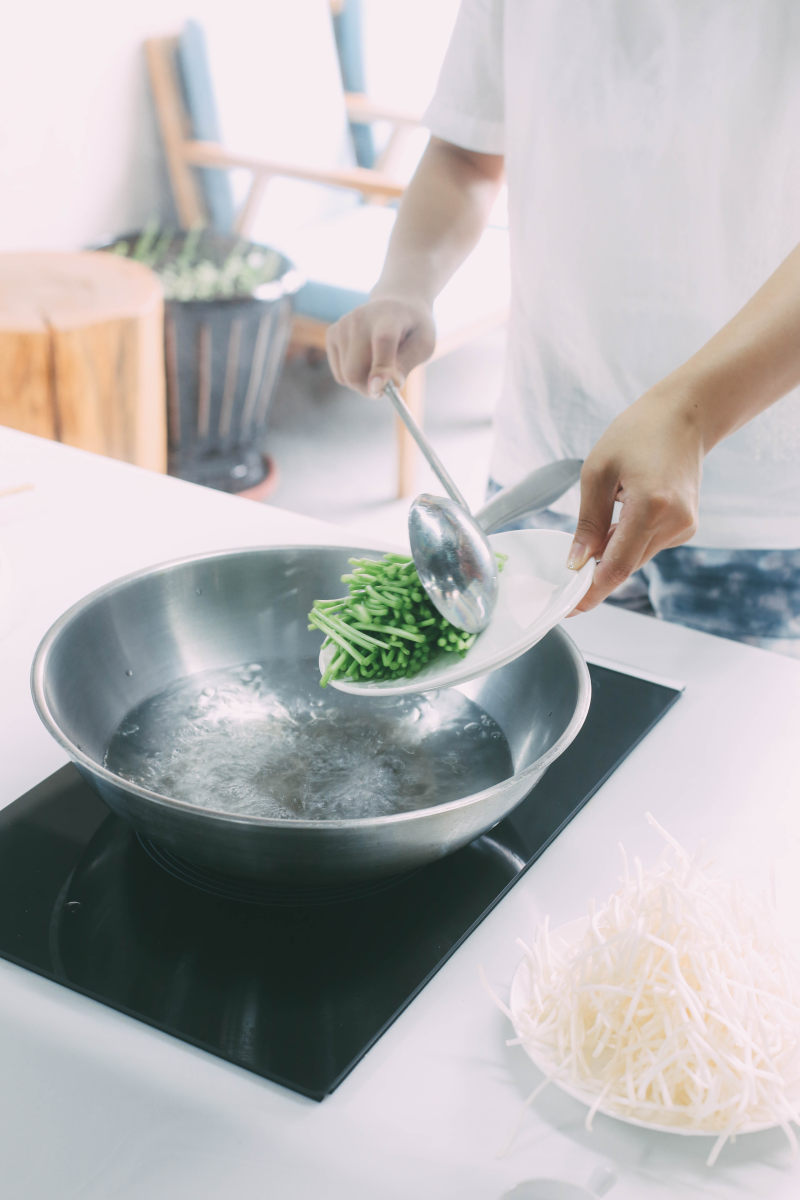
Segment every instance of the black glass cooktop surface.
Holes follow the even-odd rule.
[[[241,884],[194,869],[145,842],[109,810],[72,765],[63,768],[0,812],[0,956],[264,1077],[320,1101],[333,1090],[509,888],[536,859],[678,697],[679,690],[591,664],[593,695],[588,717],[577,738],[513,812],[489,832],[447,858],[391,881],[340,889],[324,899]]]

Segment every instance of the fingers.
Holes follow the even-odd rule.
[[[338,383],[362,391],[366,390],[366,375],[369,363],[369,344],[360,333],[354,320],[354,314],[349,314],[327,328],[326,334],[326,348],[331,371]]]
[[[642,498],[624,500],[619,523],[610,530],[605,547],[600,551],[591,586],[578,605],[576,611],[586,612],[598,605],[661,550],[681,545],[692,536],[696,528],[696,523],[691,509],[678,498],[649,496]]]
[[[420,363],[428,359],[433,352],[435,344],[435,333],[432,319],[426,319],[404,326],[389,321],[377,325],[373,332],[371,351],[372,359],[368,374],[367,390],[370,395],[377,396],[389,380],[393,382],[401,388],[409,372]]]
[[[634,534],[626,538],[621,521],[610,534],[607,545],[596,565],[591,586],[576,607],[575,612],[586,612],[597,606],[623,583],[650,558],[660,548],[654,538],[647,536],[643,538]]]
[[[332,374],[336,382],[343,386],[344,382],[339,345],[336,340],[331,338],[331,334],[332,326],[326,332],[326,347],[329,364]]]
[[[376,397],[381,393],[387,382],[393,382],[402,387],[405,377],[398,364],[398,352],[401,340],[407,331],[389,317],[376,319],[372,329],[370,363],[367,373],[367,391],[370,396]]]
[[[579,517],[567,564],[577,570],[593,558],[598,561],[591,586],[578,607],[581,612],[593,608],[661,550],[683,544],[693,536],[696,528],[704,448],[695,423],[686,420],[683,396],[677,405],[663,390],[652,389],[626,408],[611,424],[586,457],[581,474],[581,497]],[[614,507],[618,500],[622,510],[617,528],[612,527]]]
[[[567,563],[569,569],[578,570],[592,557],[599,558],[608,540],[619,484],[616,472],[595,471],[585,465],[581,473],[581,495],[579,516]]]
[[[326,345],[330,367],[336,382],[368,395],[377,396],[389,380],[401,387],[410,370],[430,356],[434,348],[435,334],[432,316],[428,307],[422,303],[413,305],[393,300],[371,301],[354,310],[328,328],[326,336]]]

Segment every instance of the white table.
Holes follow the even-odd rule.
[[[663,847],[643,816],[649,810],[689,849],[705,839],[723,867],[762,888],[773,865],[780,904],[791,916],[800,910],[800,663],[607,607],[568,622],[567,628],[587,655],[685,684],[686,693],[335,1091],[321,1104],[309,1101],[35,975],[0,960],[0,1193],[4,1200],[243,1200],[252,1198],[350,1200],[497,1200],[522,1181],[545,1175],[583,1184],[597,1166],[616,1173],[611,1199],[750,1197],[798,1200],[800,1168],[779,1131],[749,1136],[726,1148],[714,1170],[705,1167],[709,1141],[653,1134],[601,1117],[588,1134],[581,1106],[551,1089],[524,1113],[520,1132],[508,1152],[500,1156],[536,1077],[522,1050],[504,1045],[510,1028],[481,983],[481,972],[504,995],[521,952],[516,943],[547,912],[555,924],[583,914],[591,897],[602,900],[618,885],[618,842],[650,863]],[[374,545],[324,524],[0,429],[0,486],[30,481],[35,488],[0,501],[0,806],[8,804],[64,763],[64,755],[39,723],[30,700],[28,673],[37,642],[55,616],[88,591],[118,575],[174,556],[236,545],[318,542]]]

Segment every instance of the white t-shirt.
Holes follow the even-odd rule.
[[[497,410],[492,476],[505,485],[536,466],[562,457],[584,457],[618,412],[689,357],[728,321],[800,240],[800,5],[794,0],[464,0],[426,121],[433,134],[474,151],[505,154],[512,263],[512,302],[506,375]],[[705,460],[697,545],[727,547],[800,547],[800,392],[795,391],[713,449]],[[577,488],[555,507],[577,515]]]

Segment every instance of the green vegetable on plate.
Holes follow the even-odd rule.
[[[309,629],[316,629],[325,634],[324,648],[331,646],[336,648],[319,682],[324,688],[331,680],[378,681],[414,677],[434,658],[444,653],[453,653],[463,657],[473,644],[477,635],[464,632],[451,624],[435,608],[425,592],[410,556],[390,552],[378,560],[365,558],[348,560],[353,572],[341,577],[348,586],[348,594],[340,598],[316,601],[309,614]],[[501,570],[506,556],[497,555]]]

